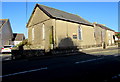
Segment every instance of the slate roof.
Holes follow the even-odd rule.
[[[8,19],[0,19],[0,29],[3,25],[7,20]]]
[[[48,16],[54,19],[58,19],[67,21],[76,23],[88,25],[93,26],[93,24],[88,21],[77,15],[73,14],[63,11],[53,8],[42,5],[38,4],[37,3],[34,9],[35,10],[36,7],[38,7]],[[30,17],[30,19],[31,19],[31,18]],[[29,21],[30,21],[30,20],[29,19]],[[29,22],[28,21],[28,23],[29,23]],[[33,11],[33,12],[34,12],[34,11]]]
[[[114,31],[115,33],[115,31],[101,24],[95,24],[98,26],[106,30]]]
[[[24,34],[13,33],[13,40],[11,41],[23,41],[25,38]]]

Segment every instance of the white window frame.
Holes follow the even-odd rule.
[[[81,26],[78,26],[78,40],[82,40],[82,30]],[[80,39],[80,37],[81,37],[81,38]]]
[[[45,38],[45,24],[43,24],[42,27],[42,37],[44,41]]]
[[[32,28],[32,40],[34,40],[34,28]]]

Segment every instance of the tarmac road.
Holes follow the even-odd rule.
[[[48,58],[38,59],[28,60],[30,59],[24,60],[12,61],[8,62],[4,62],[2,66],[3,70],[3,74],[4,75],[0,76],[2,78],[2,82],[15,82],[19,81],[40,82],[67,82],[69,81],[78,82],[82,81],[80,82],[120,82],[120,56],[102,56],[98,55],[98,56],[83,54],[76,54],[78,55],[67,56]]]
[[[0,54],[0,61],[4,61],[11,60],[11,55],[13,54]]]

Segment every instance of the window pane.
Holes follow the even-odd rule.
[[[81,40],[81,29],[82,28],[78,27],[78,39]]]
[[[73,39],[77,39],[77,35],[73,35]]]
[[[45,25],[43,24],[42,29],[43,33],[42,36],[43,34],[43,39],[45,39]]]
[[[32,28],[32,40],[34,40],[34,28]]]

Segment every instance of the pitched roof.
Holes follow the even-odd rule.
[[[13,33],[13,40],[11,41],[23,41],[25,38],[24,34]]]
[[[91,23],[88,21],[77,15],[66,12],[53,8],[42,5],[38,4],[37,3],[34,9],[35,10],[36,7],[38,7],[48,16],[54,19],[58,19],[67,21],[76,23],[88,25],[93,26],[92,23]],[[30,19],[31,19],[31,18],[30,17]],[[30,21],[30,20],[29,19],[29,21]],[[29,23],[29,22],[28,21],[28,23]],[[34,12],[34,11],[33,11],[33,12]]]
[[[115,32],[115,34],[120,34],[120,32]]]
[[[8,19],[0,19],[0,28],[3,26]]]
[[[98,26],[106,30],[114,31],[115,33],[115,31],[101,24],[95,24]]]

